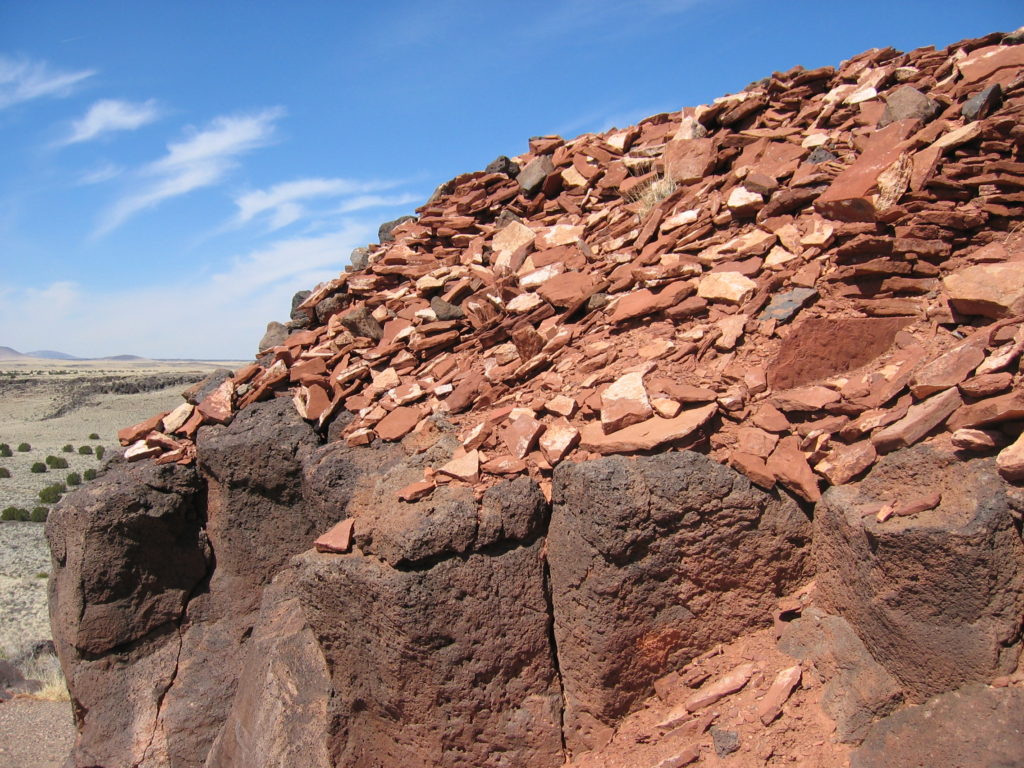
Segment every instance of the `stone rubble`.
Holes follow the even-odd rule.
[[[267,335],[258,361],[236,371],[195,404],[120,431],[127,458],[187,464],[195,460],[194,436],[203,424],[227,424],[237,412],[269,397],[291,397],[299,414],[331,439],[354,445],[407,439],[434,424],[451,424],[464,446],[398,494],[405,501],[421,499],[441,484],[472,485],[478,497],[500,480],[527,474],[549,493],[553,467],[609,454],[692,448],[739,470],[764,489],[779,485],[807,502],[866,473],[883,453],[929,440],[948,441],[967,454],[998,454],[998,466],[1008,480],[1024,479],[1024,449],[1018,440],[1024,408],[1017,365],[1024,342],[1024,49],[1013,36],[991,35],[938,50],[871,49],[835,67],[779,73],[704,106],[651,116],[635,126],[574,138],[534,137],[526,153],[448,181],[412,216],[382,226],[381,243],[359,250],[351,268],[296,300],[289,335]]]

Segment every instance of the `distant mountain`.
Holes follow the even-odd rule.
[[[26,356],[10,347],[0,346],[0,360],[7,359],[18,359],[26,357]]]
[[[82,358],[58,351],[48,350],[40,350],[27,353],[25,356],[43,359],[64,360],[82,360]]]
[[[97,359],[105,360],[116,361],[130,361],[145,360],[146,358],[135,355],[126,354],[124,355],[110,356]]]

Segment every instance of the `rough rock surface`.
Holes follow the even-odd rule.
[[[937,697],[920,706],[912,707],[892,715],[874,725],[864,743],[851,757],[850,768],[914,768],[918,766],[976,766],[988,768],[1008,768],[1021,765],[1024,748],[1024,689],[994,689],[979,685],[972,685]]]
[[[971,682],[985,682],[1014,670],[1020,653],[1021,617],[1024,613],[1024,548],[1017,523],[1021,498],[1008,492],[989,458],[964,462],[928,446],[919,446],[885,458],[861,483],[831,489],[816,511],[814,545],[818,585],[825,605],[848,620],[871,653],[906,689],[909,699],[918,701]],[[873,512],[885,503],[896,505],[935,491],[942,501],[931,510],[878,523]]]
[[[693,452],[680,452],[633,460],[612,458],[561,467],[555,476],[552,517],[548,540],[555,636],[566,702],[565,729],[567,747],[575,751],[601,746],[615,720],[626,713],[664,669],[680,665],[716,644],[762,623],[773,601],[805,578],[810,525],[805,515],[789,497],[776,498],[757,489],[737,473]]]
[[[163,698],[176,673],[187,603],[208,579],[213,557],[204,531],[197,470],[173,465],[117,465],[95,482],[78,491],[56,509],[47,522],[47,535],[55,563],[51,579],[51,615],[55,642],[71,690],[79,733],[71,759],[74,765],[130,766],[144,763],[148,758]]]

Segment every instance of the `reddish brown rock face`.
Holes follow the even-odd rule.
[[[1024,549],[1006,506],[1011,502],[989,459],[960,463],[951,455],[921,447],[890,456],[860,483],[830,490],[815,515],[815,554],[819,587],[828,607],[846,617],[876,659],[919,701],[973,681],[986,681],[1013,668],[1017,661],[1021,613],[1024,609]],[[926,492],[939,494],[940,504],[910,517],[894,517],[880,524],[862,509],[886,502],[897,508]]]
[[[910,323],[908,318],[813,318],[801,322],[795,326],[781,348],[778,357],[769,370],[769,379],[773,387],[782,389],[822,380],[830,376],[852,370],[869,363],[890,348],[898,331]]]
[[[687,452],[636,459],[615,458],[562,466],[556,474],[553,515],[548,543],[557,646],[565,700],[565,739],[573,753],[600,745],[608,726],[650,690],[648,686],[666,668],[677,667],[719,640],[761,621],[755,605],[784,583],[797,583],[804,571],[806,551],[785,542],[787,537],[806,541],[808,521],[791,501],[779,502],[753,487],[740,475],[699,455]],[[746,577],[728,600],[713,586],[738,568],[741,559]],[[713,522],[727,511],[732,525]]]

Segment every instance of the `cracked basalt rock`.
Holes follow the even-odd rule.
[[[718,643],[761,624],[768,604],[807,574],[810,524],[805,514],[787,497],[774,497],[752,486],[743,476],[696,453],[682,452],[637,459],[614,458],[561,466],[556,476],[548,544],[556,638],[566,702],[564,718],[566,743],[570,750],[581,751],[600,746],[614,722],[650,691],[650,686],[663,670],[681,665]]]

